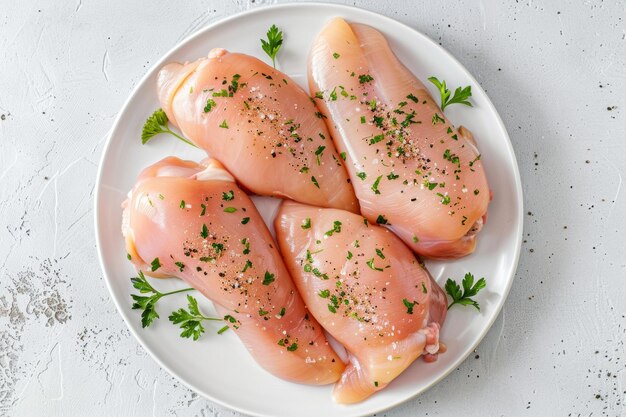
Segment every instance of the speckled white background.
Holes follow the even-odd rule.
[[[577,1],[497,0],[469,1],[362,1],[348,2],[393,17],[429,35],[454,54],[486,89],[508,128],[519,161],[525,195],[525,240],[516,280],[501,315],[476,352],[440,384],[414,400],[381,415],[392,417],[424,416],[626,416],[626,201],[621,189],[626,160],[626,2],[593,0]],[[93,194],[97,163],[108,131],[125,98],[150,65],[175,44],[208,23],[245,9],[264,6],[276,1],[250,0],[183,1],[140,0],[0,1],[0,416],[237,416],[197,396],[160,369],[131,336],[110,300],[97,262],[93,231]]]

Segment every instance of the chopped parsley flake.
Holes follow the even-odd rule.
[[[370,269],[381,272],[383,271],[383,269],[375,266],[374,263],[374,258],[371,258],[370,260],[366,262],[367,265]]]
[[[268,285],[275,281],[275,275],[267,271],[266,270],[262,284],[267,286]]]
[[[382,174],[381,176],[378,176],[375,181],[371,188],[374,193],[377,194],[381,194],[381,193],[378,189],[379,184],[382,178]]]
[[[388,220],[381,214],[379,214],[376,221],[377,224],[388,224]]]
[[[158,257],[151,262],[151,270],[152,272],[156,271],[162,266]]]
[[[311,220],[310,218],[306,218],[301,226],[302,229],[309,229],[311,226]]]
[[[224,121],[218,126],[221,128],[229,129],[227,128],[229,128],[228,124],[226,120],[222,120]]]
[[[204,113],[208,113],[209,112],[216,106],[216,102],[211,98],[208,98],[206,104],[204,108]]]
[[[359,172],[356,174],[361,180],[365,180],[367,176],[368,175],[364,172]]]
[[[237,211],[238,210],[234,207],[226,207],[225,209],[224,207],[224,212],[231,213],[233,213]]]
[[[362,84],[372,81],[373,81],[373,77],[372,77],[368,74],[362,74],[364,75],[359,75],[359,83]]]
[[[411,302],[405,298],[402,300],[407,309],[407,314],[413,314],[413,310],[414,306],[418,304],[416,301]]]
[[[241,222],[241,224],[245,224],[244,225],[248,223],[250,221],[250,217],[244,217]]]
[[[334,52],[333,55],[334,59],[338,59],[340,56],[341,55],[336,52]]]
[[[222,200],[226,201],[230,201],[234,199],[234,194],[233,190],[230,190],[230,191],[222,193]]]

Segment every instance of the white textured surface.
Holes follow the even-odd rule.
[[[423,31],[453,53],[474,75],[489,94],[507,126],[519,160],[526,200],[525,242],[516,281],[499,319],[472,357],[434,389],[383,415],[397,417],[418,415],[441,416],[626,416],[626,200],[620,191],[626,166],[626,3],[619,1],[541,1],[383,2],[372,0],[353,3],[386,14]],[[127,95],[149,66],[180,40],[211,21],[251,7],[261,7],[272,1],[164,1],[79,0],[75,2],[3,1],[0,8],[0,200],[0,416],[78,416],[88,413],[95,416],[228,416],[237,415],[199,398],[160,369],[133,340],[110,300],[97,263],[93,237],[92,196],[98,159],[108,130]]]

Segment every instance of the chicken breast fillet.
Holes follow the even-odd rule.
[[[187,64],[171,63],[163,67],[158,76],[158,95],[163,109],[172,123],[180,128],[183,134],[195,144],[223,163],[244,187],[257,194],[287,198],[323,207],[332,207],[358,212],[358,205],[341,157],[336,150],[321,115],[306,92],[285,74],[248,55],[228,52],[223,49],[213,49],[208,56]]]
[[[371,221],[387,225],[408,245],[419,254],[436,258],[456,258],[472,253],[490,200],[490,192],[479,154],[468,131],[462,128],[458,130],[448,121],[425,87],[394,55],[382,34],[370,27],[360,24],[349,24],[340,17],[327,24],[314,42],[309,57],[309,81],[310,89],[327,121],[338,150],[346,154],[348,171],[361,207],[361,213]]]
[[[202,164],[169,157],[143,170],[124,207],[123,228],[127,250],[137,268],[149,275],[161,277],[174,276],[182,279],[216,304],[217,310],[234,318],[229,324],[259,364],[274,375],[290,381],[318,385],[331,383],[337,380],[345,366],[329,345],[319,323],[308,313],[271,236],[259,213],[247,195],[237,187],[231,175],[216,161],[210,160]],[[156,259],[160,267],[154,272],[150,267]]]
[[[338,403],[353,403],[363,400],[387,385],[421,355],[432,362],[439,351],[439,330],[446,317],[446,300],[445,295],[413,253],[388,229],[367,223],[363,217],[342,210],[317,208],[292,202],[283,202],[275,222],[277,239],[287,265],[308,308],[325,329],[347,349],[350,355],[350,363],[335,387],[333,397]]]

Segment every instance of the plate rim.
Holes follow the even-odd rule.
[[[391,24],[407,29],[435,47],[462,69],[463,74],[484,94],[488,108],[496,117],[496,121],[504,135],[506,149],[514,157],[512,168],[515,186],[515,193],[518,197],[517,205],[518,215],[514,225],[518,235],[513,261],[507,275],[508,281],[493,315],[481,332],[475,343],[471,345],[440,375],[424,388],[407,397],[396,400],[363,414],[364,413],[350,414],[351,417],[363,417],[386,411],[414,399],[440,382],[459,366],[482,341],[494,324],[508,298],[519,263],[523,234],[523,191],[517,158],[510,137],[498,111],[485,91],[475,78],[463,64],[445,48],[417,29],[390,17],[364,8],[349,5],[314,1],[316,2],[288,3],[258,7],[233,14],[204,26],[178,42],[161,56],[136,83],[121,107],[109,131],[99,162],[95,185],[94,203],[94,229],[97,253],[101,271],[110,296],[118,312],[122,317],[128,330],[156,363],[187,388],[207,399],[221,406],[246,415],[258,417],[268,417],[268,415],[233,404],[212,396],[183,379],[178,373],[163,363],[150,347],[138,334],[130,323],[130,318],[117,300],[110,281],[102,249],[102,238],[100,234],[100,203],[102,196],[102,188],[101,184],[104,163],[111,150],[112,139],[119,128],[122,116],[127,112],[131,102],[139,93],[140,89],[152,75],[154,71],[161,67],[169,56],[185,45],[202,36],[207,32],[244,16],[265,13],[269,10],[311,8],[324,7],[346,12],[354,10],[386,21]]]

